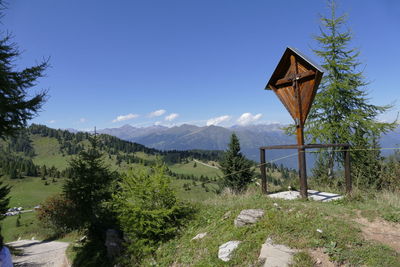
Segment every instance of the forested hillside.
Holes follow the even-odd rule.
[[[42,125],[32,124],[31,126],[21,131],[15,136],[0,142],[0,148],[2,152],[0,155],[0,164],[1,174],[7,175],[11,178],[20,178],[26,176],[34,177],[40,175],[54,177],[64,177],[68,176],[67,164],[71,157],[78,154],[87,147],[90,134],[85,132],[72,133],[66,130],[54,129]],[[99,149],[108,157],[110,164],[119,166],[123,163],[130,163],[151,164],[158,156],[160,160],[170,164],[179,163],[185,160],[194,158],[199,160],[212,161],[218,161],[222,155],[222,151],[191,150],[193,151],[161,151],[156,149],[152,149],[136,143],[122,140],[116,137],[104,134],[98,135],[99,143]]]

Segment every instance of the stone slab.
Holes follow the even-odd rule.
[[[343,198],[343,196],[338,194],[331,193],[318,191],[314,190],[308,190],[308,197],[311,199],[318,201],[326,202]],[[289,200],[293,200],[299,198],[300,198],[300,193],[297,191],[285,191],[277,193],[267,195],[272,198],[276,198]]]
[[[297,251],[288,247],[284,245],[277,244],[273,244],[272,240],[269,237],[266,242],[262,246],[260,253],[259,260],[263,267],[285,267],[289,266],[292,262],[293,256]]]

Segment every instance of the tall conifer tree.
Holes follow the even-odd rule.
[[[112,192],[111,187],[112,182],[116,180],[119,175],[115,172],[111,171],[105,164],[103,160],[103,156],[99,150],[97,136],[89,139],[91,145],[87,151],[81,151],[78,156],[70,161],[69,167],[71,171],[70,178],[67,179],[63,189],[66,198],[72,202],[76,208],[76,219],[80,228],[83,229],[87,228],[89,236],[92,238],[104,229],[104,224],[108,224],[107,218],[108,212],[104,205],[105,202],[110,200]]]
[[[252,180],[254,176],[254,170],[250,161],[244,157],[240,151],[240,145],[239,140],[236,134],[232,134],[228,149],[225,153],[224,157],[220,164],[221,166],[221,170],[224,175],[223,181],[225,186],[231,188],[235,193],[239,193],[244,191]]]
[[[46,92],[41,92],[30,97],[28,89],[36,85],[36,80],[43,75],[45,70],[48,66],[48,62],[43,62],[37,65],[23,69],[18,71],[15,67],[14,62],[20,54],[16,44],[11,41],[11,36],[8,34],[0,37],[0,138],[4,139],[8,136],[16,135],[17,131],[24,127],[29,119],[34,117],[41,107],[45,100]],[[10,187],[6,185],[2,185],[3,181],[0,181],[0,218],[2,219],[9,202],[8,194],[10,191]],[[5,8],[4,2],[0,0],[0,18],[3,14],[2,12]],[[0,241],[3,238],[0,233]],[[0,242],[0,249],[3,244]]]
[[[368,84],[363,76],[363,72],[359,70],[360,63],[358,59],[359,51],[353,48],[349,48],[352,37],[351,32],[344,27],[346,22],[346,15],[336,16],[336,1],[328,1],[331,12],[330,17],[321,17],[322,25],[319,36],[314,37],[320,47],[314,50],[315,54],[322,59],[322,65],[326,70],[305,126],[306,136],[310,142],[327,143],[349,143],[353,148],[362,149],[378,148],[377,137],[393,128],[394,124],[376,121],[378,115],[388,110],[391,106],[377,106],[370,103],[366,89]],[[372,184],[375,178],[380,156],[377,152],[354,150],[352,154],[353,173],[358,177],[363,179],[362,183]],[[321,155],[327,159],[319,162],[326,162],[325,168],[329,176],[333,176],[334,159],[342,163],[341,153],[328,152]]]

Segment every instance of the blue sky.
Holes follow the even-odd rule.
[[[116,127],[126,124],[145,126],[154,124],[177,125],[184,123],[230,125],[241,123],[291,122],[291,118],[273,93],[263,89],[286,46],[294,46],[318,62],[310,49],[317,46],[311,37],[319,33],[319,15],[329,13],[325,0],[290,1],[194,0],[146,0],[139,1],[67,0],[14,0],[10,2],[2,20],[2,30],[11,32],[23,53],[15,64],[20,67],[29,66],[49,56],[51,65],[35,90],[48,89],[50,97],[40,113],[32,122],[45,124],[55,128],[67,128],[86,129]],[[338,2],[338,14],[349,13],[348,27],[354,32],[353,46],[361,50],[361,58],[367,79],[372,82],[367,88],[372,103],[379,105],[395,103],[393,110],[381,116],[380,120],[394,120],[400,108],[398,75],[400,75],[400,0],[342,0]]]

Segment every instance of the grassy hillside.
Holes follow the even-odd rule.
[[[34,164],[38,166],[38,173],[41,177],[41,167],[46,164],[47,168],[54,167],[61,171],[68,167],[68,162],[76,156],[77,152],[71,154],[75,147],[86,147],[89,143],[86,138],[74,139],[76,135],[68,133],[66,138],[64,132],[46,128],[39,128],[40,132],[25,134],[15,140],[0,141],[0,150],[7,154],[16,155],[32,160]],[[46,200],[48,197],[62,192],[62,188],[65,177],[56,178],[46,175],[46,181],[39,177],[23,176],[17,179],[9,179],[7,174],[0,178],[12,187],[10,194],[10,207],[23,207],[25,211],[31,209]],[[151,154],[152,150],[147,150],[137,145],[139,150],[131,153],[129,149],[130,143],[125,141],[112,139],[100,142],[105,145],[102,148],[104,161],[112,170],[123,172],[129,169],[148,168],[142,164],[148,165],[152,164],[158,160],[162,160],[165,153]],[[6,217],[2,223],[2,232],[6,242],[12,241],[21,238],[30,238],[43,239],[49,235],[37,221],[35,212],[22,213],[20,217],[14,216]],[[171,177],[171,184],[180,199],[196,202],[213,197],[216,184],[209,184],[203,185],[199,182],[194,182],[190,180],[181,180]],[[175,172],[182,174],[192,174],[196,176],[215,176],[218,170],[200,165],[197,169],[191,165],[169,163],[169,167]],[[135,162],[130,162],[130,154],[135,158]],[[174,151],[173,156],[180,153]],[[60,132],[62,137],[56,137]],[[193,156],[189,151],[187,156]],[[25,149],[31,153],[24,153]],[[25,144],[21,147],[20,143]],[[104,136],[100,138],[109,138]]]
[[[33,157],[33,161],[36,165],[40,165],[53,166],[61,170],[66,168],[68,164],[68,160],[71,156],[66,156],[61,153],[60,149],[60,145],[56,138],[47,137],[43,137],[38,135],[31,135],[31,139],[33,144],[34,150],[36,155]]]
[[[298,249],[294,266],[314,266],[315,260],[312,256],[317,252],[335,262],[352,266],[400,266],[400,254],[388,245],[372,240],[364,239],[362,232],[363,226],[356,222],[365,214],[376,214],[370,220],[377,219],[382,220],[380,216],[384,216],[381,210],[386,205],[380,204],[381,196],[361,201],[345,201],[326,203],[310,201],[306,202],[299,200],[292,201],[274,200],[255,192],[240,196],[224,195],[204,201],[199,207],[199,211],[195,219],[186,228],[181,236],[161,246],[154,258],[145,262],[144,266],[155,261],[158,266],[258,266],[257,261],[261,246],[269,236],[273,238],[274,242]],[[234,226],[233,221],[242,209],[263,209],[265,214],[261,220],[254,225],[238,228]],[[232,240],[242,241],[230,262],[226,263],[218,259],[218,246]],[[399,198],[392,194],[389,198],[396,202],[395,207],[390,208],[392,213],[400,208]],[[200,240],[191,240],[195,235],[207,232],[207,237]]]
[[[174,172],[179,174],[183,174],[199,176],[203,175],[211,177],[218,177],[222,176],[222,172],[218,169],[212,167],[206,166],[200,163],[199,163],[192,160],[185,163],[180,163],[169,166],[170,170]]]
[[[260,189],[253,184],[245,195],[215,194],[218,187],[214,179],[222,176],[221,170],[193,161],[193,154],[185,154],[188,158],[182,158],[178,151],[167,156],[178,162],[169,162],[168,167],[171,172],[171,185],[180,199],[191,202],[197,209],[196,217],[181,231],[179,236],[161,246],[152,259],[145,259],[144,266],[156,263],[161,266],[257,266],[257,260],[262,243],[269,237],[278,243],[287,245],[298,250],[294,266],[313,266],[316,260],[315,255],[323,256],[333,262],[355,266],[400,266],[400,242],[398,252],[384,241],[394,239],[399,230],[384,232],[385,239],[376,240],[365,235],[366,226],[360,223],[383,225],[387,228],[400,229],[400,198],[396,194],[387,192],[381,193],[371,192],[355,193],[352,199],[347,199],[330,203],[297,200],[293,201],[273,200],[259,193]],[[65,169],[68,165],[68,160],[75,156],[77,151],[89,142],[84,139],[75,141],[70,136],[67,143],[52,136],[43,136],[39,134],[30,134],[32,148],[27,153],[16,149],[14,153],[26,157],[31,157],[34,163],[38,165],[54,166],[58,169]],[[10,206],[20,206],[29,209],[43,202],[47,197],[61,192],[65,178],[46,177],[46,181],[38,177],[27,177],[20,179],[10,179],[4,177],[8,183],[12,185]],[[147,168],[157,160],[163,158],[165,154],[152,151],[135,151],[136,148],[114,140],[104,142],[109,145],[102,147],[105,162],[114,170],[122,172],[130,168]],[[35,212],[5,218],[2,224],[2,231],[6,242],[21,238],[30,238],[42,239],[47,237],[49,233],[38,223]],[[255,225],[237,228],[232,223],[241,210],[252,208],[264,209],[265,216]],[[243,241],[228,264],[218,259],[218,247],[229,240],[238,240]],[[280,184],[275,182],[284,179],[281,170],[277,168],[273,171],[269,169],[270,180],[269,191],[286,189],[287,183]],[[203,232],[209,233],[204,239],[192,241],[193,236]],[[200,162],[210,163],[206,155]],[[201,180],[200,176],[208,176],[210,180]],[[78,238],[76,233],[71,240]],[[172,176],[176,174],[183,176]]]
[[[64,181],[64,179],[55,179],[54,183],[52,179],[48,179],[45,181],[41,180],[41,178],[37,177],[28,177],[23,179],[7,180],[8,184],[12,186],[10,204],[11,207],[22,207],[25,209],[30,209],[39,204],[48,197],[57,193],[61,192],[61,188]],[[45,184],[47,181],[47,185]]]

